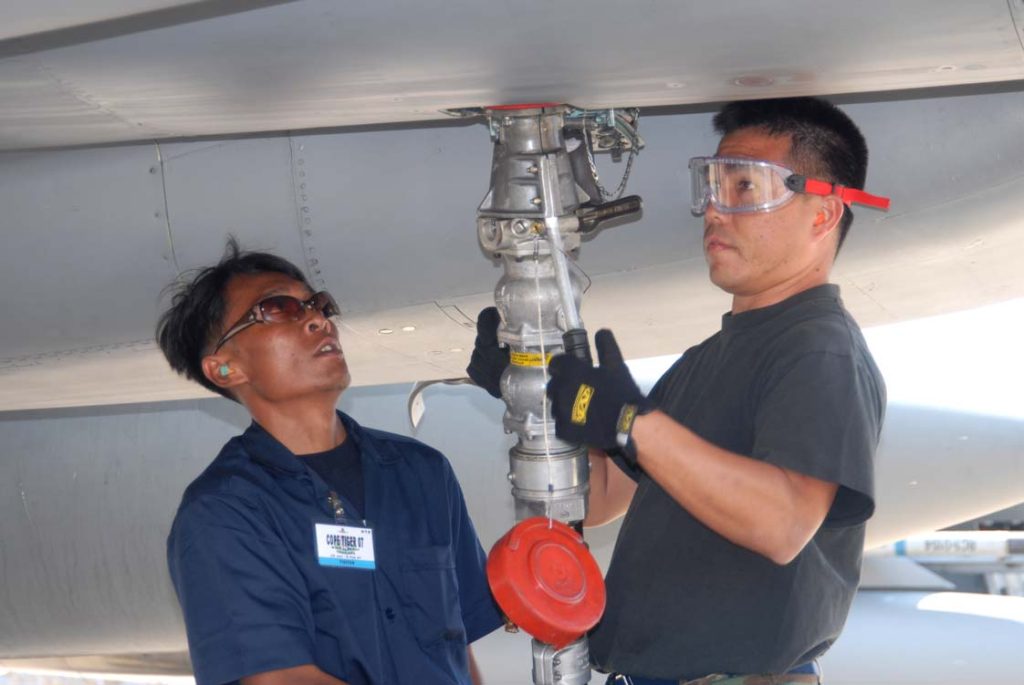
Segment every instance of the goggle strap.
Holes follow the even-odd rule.
[[[855,203],[863,205],[883,211],[888,211],[890,207],[890,198],[874,195],[861,190],[855,189],[845,188],[841,186],[837,186],[838,193],[843,202],[848,205]]]
[[[786,179],[786,186],[792,190],[799,192],[824,196],[835,194],[839,196],[842,202],[848,206],[856,203],[884,211],[888,211],[891,202],[889,198],[870,194],[864,191],[801,176],[802,175],[794,174]]]

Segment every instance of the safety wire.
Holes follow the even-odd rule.
[[[568,265],[582,277],[586,282],[581,291],[581,294],[586,294],[592,286],[592,279],[582,267],[574,261],[568,259],[568,253],[563,250],[562,252],[566,257]]]
[[[543,386],[546,390],[548,382],[547,357],[544,340],[541,302],[542,296],[539,273],[540,269],[539,251],[540,251],[541,237],[537,236],[534,242],[534,259],[535,263],[534,276],[536,290],[537,328],[539,332],[541,367],[543,375]],[[548,400],[545,392],[542,396],[542,423],[546,462],[548,474],[546,509],[549,530],[553,528],[552,502],[554,487],[550,440],[548,429]]]

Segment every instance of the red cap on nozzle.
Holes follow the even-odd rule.
[[[541,517],[521,521],[496,543],[488,556],[487,577],[495,599],[508,618],[536,639],[560,649],[582,636],[599,621],[605,607],[606,597],[604,582],[599,567],[577,532],[565,524]]]

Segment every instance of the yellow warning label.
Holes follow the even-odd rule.
[[[538,367],[548,365],[542,362],[543,358],[540,353],[520,352],[512,351],[510,354],[510,364],[523,367]],[[546,356],[549,364],[553,354],[549,353]]]
[[[571,413],[571,421],[575,424],[582,425],[586,423],[588,408],[594,392],[594,388],[586,384],[581,384],[578,391]]]

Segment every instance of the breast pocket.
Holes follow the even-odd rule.
[[[401,565],[403,589],[403,607],[419,643],[424,648],[436,648],[440,646],[464,646],[466,642],[465,630],[461,615],[454,558],[451,548],[447,546],[430,546],[409,549],[404,552]]]

